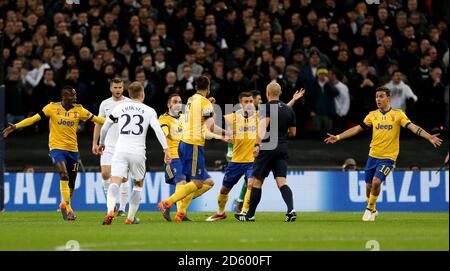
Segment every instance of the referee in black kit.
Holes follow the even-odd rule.
[[[294,111],[287,105],[279,100],[281,93],[281,86],[277,83],[273,82],[267,85],[266,92],[268,103],[261,106],[260,115],[260,126],[254,149],[255,160],[253,170],[253,182],[250,199],[250,206],[247,214],[235,214],[236,219],[240,221],[255,221],[255,212],[261,198],[262,190],[262,185],[265,179],[269,174],[272,171],[283,198],[287,206],[287,212],[285,218],[285,222],[291,222],[296,220],[296,214],[293,205],[293,195],[291,189],[286,183],[288,152],[288,146],[287,141],[288,137],[295,137],[296,133],[296,117]],[[303,97],[305,91],[302,89],[300,92]],[[270,131],[270,127],[275,130]],[[269,133],[268,137],[265,136]]]

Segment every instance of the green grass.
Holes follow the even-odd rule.
[[[283,223],[283,213],[258,213],[256,223],[242,223],[235,221],[231,213],[228,219],[216,222],[203,222],[208,213],[190,213],[190,217],[198,222],[176,223],[164,222],[160,213],[140,212],[141,225],[123,225],[124,218],[116,218],[111,226],[102,226],[103,212],[79,212],[77,222],[63,221],[59,213],[53,212],[0,212],[0,250],[64,250],[67,240],[78,240],[81,250],[180,250],[184,251],[201,250],[350,250],[368,250],[365,243],[369,240],[379,241],[380,250],[449,250],[449,213],[380,213],[376,222],[368,223],[361,222],[361,213],[340,212],[328,213],[301,213],[295,223]]]

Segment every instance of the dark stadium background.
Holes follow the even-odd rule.
[[[290,143],[290,167],[296,169],[339,169],[346,158],[354,157],[359,168],[363,167],[367,156],[370,132],[330,147],[322,143],[327,131],[340,131],[359,123],[367,112],[375,108],[374,89],[390,82],[392,73],[397,70],[401,72],[403,81],[410,86],[418,100],[404,99],[406,113],[416,123],[431,132],[440,132],[443,138],[448,138],[448,1],[424,0],[390,0],[370,5],[360,1],[248,1],[196,1],[148,0],[132,1],[80,0],[80,4],[69,5],[62,1],[19,0],[15,1],[2,0],[0,4],[0,63],[0,83],[5,85],[5,121],[18,121],[37,112],[50,101],[58,101],[60,88],[65,85],[73,85],[78,93],[78,102],[96,114],[101,101],[109,96],[108,83],[115,76],[121,76],[127,83],[139,79],[145,84],[146,98],[145,103],[155,108],[159,114],[164,113],[167,96],[174,92],[180,93],[184,100],[193,93],[193,79],[201,74],[210,76],[212,84],[211,94],[222,107],[227,103],[236,103],[239,92],[256,89],[264,93],[266,84],[275,80],[283,86],[282,100],[288,102],[295,90],[305,86],[308,94],[294,106],[298,121],[298,137]],[[48,124],[41,122],[6,139],[6,171],[45,171],[52,170],[47,148]],[[413,165],[429,168],[439,168],[448,149],[448,139],[439,151],[435,151],[429,143],[403,130],[398,167],[406,169]],[[344,115],[338,116],[332,95],[335,86],[327,82],[321,90],[311,67],[324,67],[334,71],[349,90],[350,108]],[[99,158],[90,153],[93,125],[87,124],[79,133],[81,160],[85,170],[98,170]],[[208,168],[219,169],[225,160],[226,147],[225,143],[212,141],[207,144],[206,156]],[[153,138],[148,147],[148,167],[152,170],[161,170],[162,155]],[[45,75],[35,76],[39,66]],[[319,119],[329,124],[316,127]],[[388,19],[379,19],[386,13]]]

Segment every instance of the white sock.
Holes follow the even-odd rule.
[[[119,186],[115,183],[111,183],[109,186],[107,196],[107,203],[108,213],[113,212],[114,212],[115,207],[117,200],[119,196]]]
[[[105,195],[109,194],[108,193],[108,190],[111,183],[111,179],[109,177],[107,180],[103,180],[103,186]]]
[[[132,192],[131,193],[129,203],[129,207],[127,219],[133,220],[136,213],[139,207],[141,199],[141,192],[142,188],[138,187],[134,187]]]
[[[126,182],[121,184],[120,189],[120,202],[119,210],[125,211],[128,200],[129,194],[129,181]]]

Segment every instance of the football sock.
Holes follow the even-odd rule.
[[[119,197],[119,186],[115,183],[111,183],[109,186],[108,192],[107,195],[107,203],[108,215],[110,212],[114,212],[114,211],[118,197]]]
[[[142,188],[138,187],[137,188],[133,188],[133,190],[131,193],[129,203],[129,208],[127,218],[131,220],[133,220],[138,209],[140,204],[141,197],[141,192]]]
[[[372,211],[376,210],[375,209],[376,203],[376,199],[377,201],[378,196],[375,196],[371,193],[368,201],[367,208],[368,209]]]
[[[251,218],[252,217],[255,215],[256,209],[260,201],[262,193],[262,189],[253,187],[252,190],[250,197],[250,204],[249,209],[247,213],[247,217]]]
[[[244,182],[244,183],[241,189],[240,195],[238,201],[245,201],[245,197],[247,193],[247,182]]]
[[[61,178],[60,183],[60,191],[62,199],[65,204],[67,212],[71,212],[72,211],[71,204],[70,190],[69,185],[69,181],[67,180],[62,180]]]
[[[183,199],[178,202],[177,203],[177,207],[179,202],[180,204],[180,208],[178,209],[178,213],[183,213],[185,216],[187,212],[187,209],[192,201],[193,197],[194,197],[195,192],[188,195]]]
[[[119,210],[121,210],[125,211],[128,200],[129,192],[129,185],[130,187],[129,181],[126,182],[121,184],[120,189],[120,198],[119,202],[120,206],[119,205]]]
[[[174,203],[184,198],[191,193],[192,193],[198,190],[198,189],[195,183],[194,182],[190,182],[186,184],[181,186],[179,189],[166,200],[165,201],[168,206],[166,204],[167,207],[172,205]]]
[[[289,186],[287,185],[285,185],[281,187],[280,190],[281,193],[284,201],[285,201],[287,208],[287,213],[291,212],[294,208],[293,207],[293,195],[291,190]]]
[[[182,201],[180,200],[181,201],[177,201],[176,204],[177,208],[177,212],[181,212],[182,205]],[[178,192],[179,192],[179,191],[182,187],[185,184],[177,184],[175,188],[175,193]]]
[[[194,199],[200,196],[212,188],[213,187],[207,184],[203,184],[201,188],[194,192],[193,199]]]
[[[226,204],[228,200],[229,195],[227,194],[223,194],[219,193],[218,198],[218,213],[221,214],[224,212]]]
[[[178,210],[178,212],[185,214],[187,213],[187,209],[191,203],[193,199],[194,199],[200,196],[212,188],[212,186],[205,184],[203,184],[201,188],[194,192],[186,196],[183,200],[179,201],[180,203],[180,207]],[[178,201],[177,203],[177,208],[178,206]]]
[[[248,212],[249,207],[250,205],[251,189],[247,189],[245,195],[243,203],[242,211],[244,212]]]
[[[103,180],[103,186],[105,194],[106,196],[108,192],[108,189],[111,183],[111,179],[109,177],[107,180]]]
[[[376,201],[374,204],[373,210],[375,211],[376,209]],[[367,202],[369,202],[370,196],[368,199],[367,197]]]

